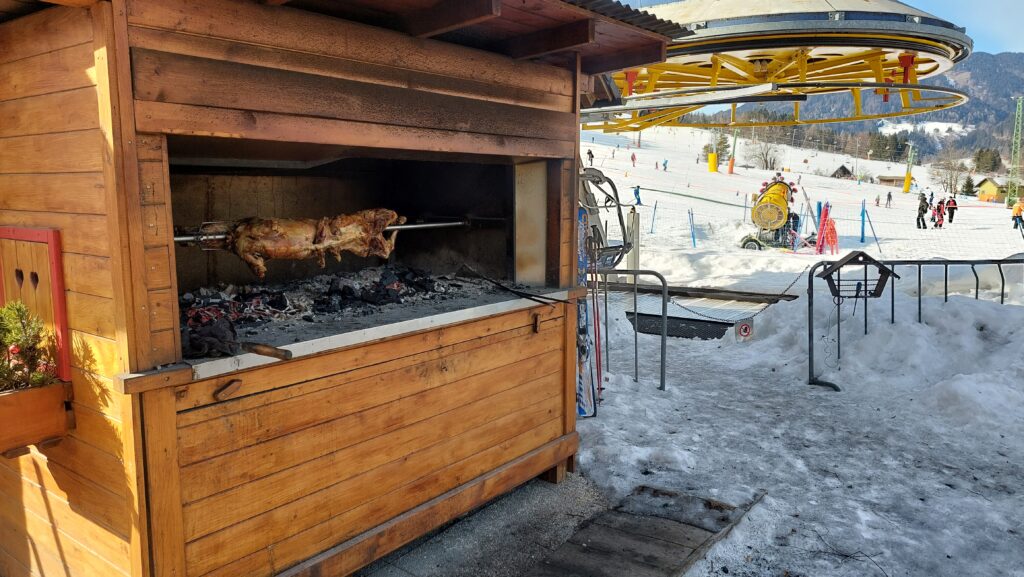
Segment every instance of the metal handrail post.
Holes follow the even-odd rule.
[[[611,368],[611,344],[609,344],[608,333],[608,275],[606,274],[600,276],[604,281],[604,363],[604,367],[606,370]]]
[[[820,261],[811,267],[808,273],[808,285],[807,289],[808,303],[808,385],[814,385],[827,387],[837,391],[841,389],[833,383],[818,380],[815,376],[814,345],[814,290],[813,285],[816,271],[829,263],[825,261]]]
[[[975,297],[977,301],[979,299],[980,285],[980,279],[977,273],[976,268],[974,264],[972,264],[971,267],[972,272],[976,280],[976,295]]]
[[[1004,273],[1002,268],[1002,264],[998,264],[997,266],[1001,280],[1001,284],[1000,301],[1001,304],[1005,304],[1005,278]]]
[[[868,283],[868,268],[865,264],[864,269],[864,278],[863,293],[864,305],[863,309],[864,323],[864,334],[867,335],[868,333],[868,293],[867,289]]]
[[[921,289],[921,264],[919,261],[918,266],[918,322],[921,323],[921,300],[922,296]]]
[[[891,283],[890,287],[891,309],[891,324],[895,324],[895,285],[898,281],[898,277],[893,277]],[[891,267],[895,274],[896,268],[895,264]]]
[[[638,327],[639,323],[638,298],[638,276],[633,274],[633,306],[634,320],[633,324],[634,332],[634,382],[638,382],[639,369],[638,352]]]
[[[655,276],[661,284],[662,288],[662,317],[661,340],[661,354],[660,381],[659,390],[666,390],[667,335],[668,331],[668,304],[669,300],[668,285],[667,281],[662,274],[654,270],[636,269],[610,269],[606,270],[599,270],[597,274],[617,274]],[[639,321],[638,316],[635,320]]]

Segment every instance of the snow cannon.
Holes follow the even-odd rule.
[[[764,188],[754,203],[751,212],[752,221],[759,229],[775,231],[787,223],[789,216],[789,199],[792,193],[792,189],[786,182],[773,182]]]
[[[815,246],[817,235],[813,232],[806,239],[800,235],[800,216],[791,210],[790,204],[797,189],[794,183],[781,180],[778,176],[762,186],[751,210],[751,219],[757,227],[757,231],[744,237],[739,244],[743,249],[762,250],[768,247],[794,250],[799,246]]]

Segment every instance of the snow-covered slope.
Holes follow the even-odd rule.
[[[701,149],[709,140],[710,132],[696,129],[670,128],[645,131],[641,137],[642,148],[635,148],[636,135],[616,135],[582,131],[581,146],[584,157],[589,149],[595,154],[594,164],[616,183],[624,202],[632,202],[632,188],[640,185],[641,189],[642,266],[659,270],[676,283],[770,291],[787,285],[792,276],[821,258],[817,255],[784,253],[780,251],[746,252],[737,246],[742,237],[754,230],[744,206],[773,172],[743,167],[755,164],[747,159],[753,144],[740,138],[736,174],[728,175],[723,161],[720,173],[709,173],[706,163],[697,162]],[[982,203],[970,197],[957,197],[960,208],[953,221],[940,230],[916,228],[917,194],[903,194],[899,188],[827,177],[842,164],[860,174],[901,176],[905,171],[905,165],[853,158],[844,155],[777,146],[788,179],[799,184],[795,209],[807,217],[818,201],[831,203],[842,250],[864,250],[875,256],[891,259],[946,258],[1002,258],[1024,251],[1024,237],[1011,227],[1010,211],[998,204]],[[934,192],[936,203],[942,196],[928,167],[915,167],[913,173],[923,191]],[[866,243],[861,243],[861,205],[865,202],[870,223],[865,226]],[[687,213],[693,210],[697,245],[693,248]],[[884,206],[889,193],[893,196],[892,209]],[[805,218],[806,232],[811,232],[811,219]],[[629,159],[634,152],[638,157],[635,168]],[[610,235],[619,235],[612,222]],[[668,172],[660,167],[668,159]]]

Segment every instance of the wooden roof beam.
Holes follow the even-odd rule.
[[[48,3],[65,6],[76,7],[88,7],[97,2],[99,0],[43,0]]]
[[[432,7],[416,11],[403,16],[404,31],[413,36],[421,38],[433,37],[444,33],[474,25],[484,21],[499,17],[501,13],[501,0],[441,0]]]
[[[513,58],[520,59],[532,58],[582,47],[595,41],[596,33],[596,19],[584,19],[541,30],[503,41],[498,50]]]
[[[586,74],[595,74],[619,71],[625,69],[641,67],[648,64],[663,62],[666,58],[666,42],[655,42],[635,48],[606,55],[597,55],[584,58],[581,64],[582,72]]]

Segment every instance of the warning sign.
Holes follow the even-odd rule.
[[[734,326],[735,333],[737,341],[745,341],[753,338],[753,318],[749,318],[737,322]]]

